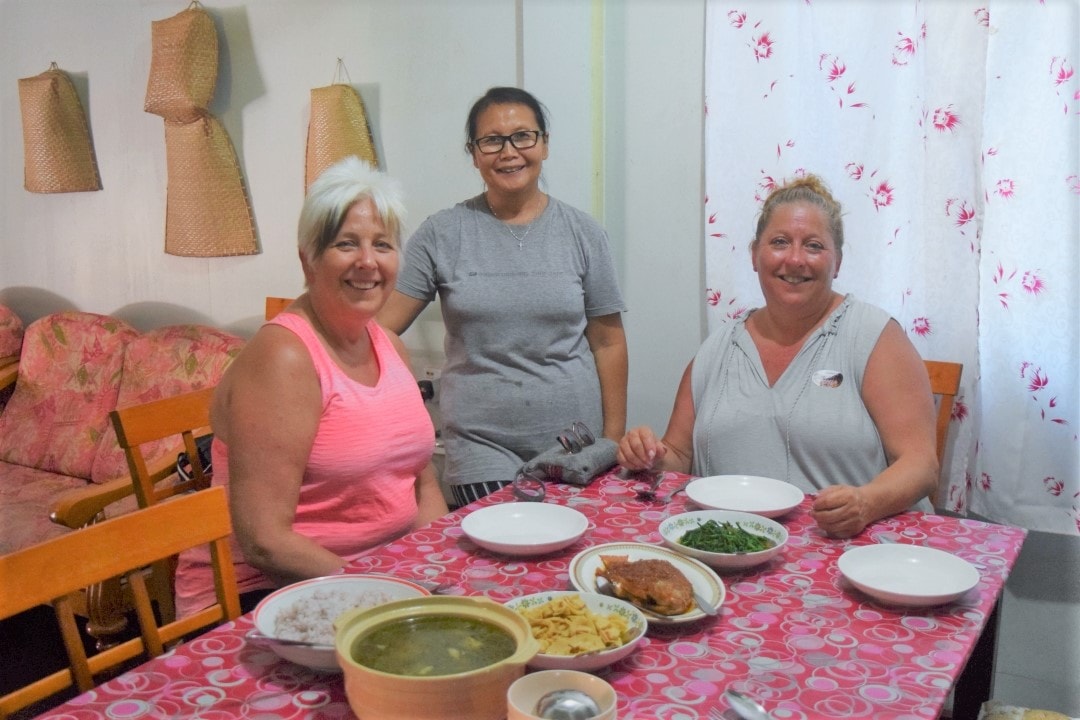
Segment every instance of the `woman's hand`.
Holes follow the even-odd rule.
[[[810,513],[822,531],[831,537],[844,538],[855,536],[874,520],[873,514],[866,500],[863,489],[845,485],[833,485],[825,488],[819,492],[812,505]]]
[[[650,470],[662,462],[667,453],[667,448],[655,435],[650,427],[640,426],[629,430],[618,443],[617,461],[623,467],[629,470]]]

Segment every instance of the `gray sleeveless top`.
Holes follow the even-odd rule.
[[[810,494],[834,484],[865,486],[888,465],[877,429],[862,401],[861,390],[866,364],[890,316],[881,309],[847,296],[802,348],[773,387],[769,387],[758,351],[745,325],[746,316],[717,330],[704,341],[693,362],[691,385],[696,415],[693,443],[693,473],[697,475],[744,474],[786,480]],[[914,509],[931,511],[929,503],[923,499]]]

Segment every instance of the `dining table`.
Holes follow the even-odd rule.
[[[863,718],[909,720],[948,717],[974,720],[983,701],[989,699],[998,603],[1027,533],[1025,529],[951,515],[908,511],[874,522],[853,538],[831,538],[818,528],[810,513],[813,495],[806,495],[801,503],[777,519],[789,531],[782,552],[763,565],[719,574],[726,592],[719,614],[686,624],[650,625],[644,639],[629,657],[595,672],[615,688],[621,720],[724,720],[736,718],[723,693],[730,687],[758,700],[774,719]],[[537,592],[570,589],[569,570],[572,560],[585,549],[607,542],[663,544],[657,527],[667,517],[698,508],[682,493],[670,499],[664,496],[690,476],[666,472],[654,499],[638,496],[642,483],[624,477],[617,466],[584,486],[547,482],[543,501],[572,507],[588,518],[588,531],[571,546],[542,556],[508,557],[479,548],[462,532],[462,519],[482,506],[520,501],[509,486],[349,561],[345,572],[388,575],[439,584],[440,593],[485,597],[502,602]],[[199,718],[210,720],[285,718],[324,720],[355,718],[348,703],[341,674],[311,671],[244,639],[253,626],[250,614],[221,625],[52,709],[43,716],[76,720],[134,720],[138,718]],[[851,585],[838,569],[838,559],[850,548],[883,543],[905,543],[946,551],[967,561],[978,570],[978,584],[954,601],[931,607],[899,606],[873,599]]]

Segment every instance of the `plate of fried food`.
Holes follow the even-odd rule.
[[[650,624],[673,625],[697,621],[708,616],[697,604],[695,595],[717,611],[724,602],[726,591],[721,578],[704,563],[664,547],[638,543],[615,542],[595,546],[581,552],[572,559],[569,567],[570,583],[580,592],[613,595],[644,611]]]
[[[628,656],[643,638],[648,625],[646,617],[642,611],[627,602],[611,596],[573,591],[549,591],[532,594],[506,601],[505,606],[516,611],[528,620],[534,637],[541,643],[541,651],[527,664],[534,669],[558,669],[591,672],[612,664]]]

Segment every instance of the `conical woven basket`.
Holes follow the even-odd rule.
[[[354,88],[346,84],[336,83],[325,87],[311,89],[311,108],[306,153],[305,190],[309,187],[322,171],[339,160],[354,154],[378,168],[378,159],[362,99]]]
[[[151,66],[144,105],[144,110],[174,122],[191,122],[206,114],[214,93],[218,69],[218,39],[213,19],[196,2],[192,7],[170,18],[152,22],[152,51]]]
[[[214,117],[208,116],[191,123],[165,122],[165,132],[168,175],[165,252],[172,255],[206,257],[255,254],[259,252],[251,208],[234,149],[226,131]]]
[[[56,193],[100,190],[102,186],[86,116],[76,91],[69,77],[53,63],[48,71],[35,76],[18,80],[24,147],[24,185],[27,191],[38,193]]]

